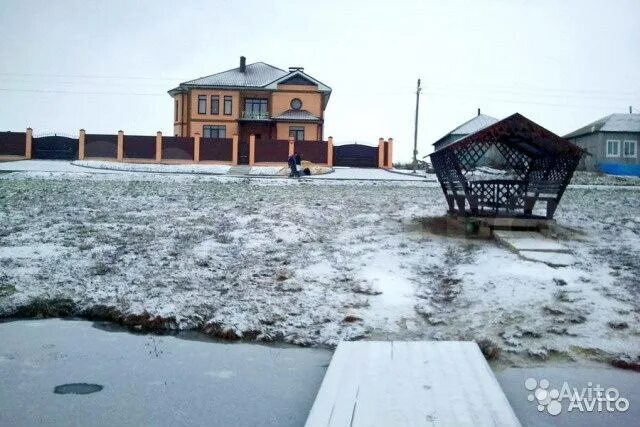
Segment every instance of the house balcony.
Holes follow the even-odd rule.
[[[257,111],[250,111],[243,110],[241,113],[240,120],[251,121],[271,121],[271,118],[269,112],[263,111],[265,112]]]

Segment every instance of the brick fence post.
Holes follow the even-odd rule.
[[[329,135],[327,143],[327,165],[330,167],[334,166],[333,165],[333,137]]]
[[[31,129],[30,127],[26,129],[25,144],[25,158],[27,159],[31,159],[32,155],[32,142],[33,134],[32,127]]]
[[[388,168],[392,168],[393,166],[393,138],[388,138],[387,155],[387,163],[386,167]]]
[[[288,141],[288,157],[290,157],[294,154],[295,148],[295,142],[293,137],[291,136],[289,136]]]
[[[379,138],[378,149],[378,168],[384,168],[384,140],[383,138]]]
[[[233,134],[232,141],[232,164],[234,165],[238,165],[238,152],[239,138],[237,134]]]
[[[158,131],[156,135],[155,150],[155,162],[160,163],[162,159],[162,132]]]
[[[78,142],[79,140],[78,147],[78,159],[82,161],[85,157],[85,147],[86,133],[84,129],[80,129],[79,132],[79,137]]]
[[[196,131],[194,135],[193,160],[197,164],[200,160],[200,133]]]
[[[250,166],[254,165],[255,161],[255,135],[251,134],[249,138],[249,164]]]
[[[117,147],[116,160],[122,162],[124,157],[123,147],[124,139],[124,132],[121,130],[118,131],[117,140]]]

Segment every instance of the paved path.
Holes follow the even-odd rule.
[[[513,251],[519,254],[522,258],[533,261],[542,262],[551,266],[568,266],[576,263],[577,261],[568,247],[556,240],[544,236],[538,232],[528,231],[502,230],[494,230],[493,233],[495,239],[504,246]]]
[[[235,165],[237,166],[233,166],[228,170],[227,174],[230,175],[249,175],[250,171],[251,171],[251,167],[247,165]]]
[[[313,176],[312,179],[331,179],[354,180],[369,180],[400,181],[425,181],[425,177],[390,172],[383,169],[371,168],[361,168],[335,167],[333,172],[328,174]],[[433,175],[433,180],[435,180],[435,175]]]

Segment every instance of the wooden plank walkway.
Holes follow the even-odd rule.
[[[393,342],[359,341],[340,343],[334,354],[306,423],[306,427],[362,427],[449,426],[453,427],[476,426],[521,426],[493,374],[475,342],[441,341]]]

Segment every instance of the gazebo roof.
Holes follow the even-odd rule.
[[[489,126],[479,130],[467,136],[451,142],[439,148],[432,155],[451,149],[465,148],[471,144],[484,143],[502,143],[533,157],[542,157],[560,154],[570,154],[581,155],[585,152],[578,146],[535,123],[519,113],[516,113]]]

